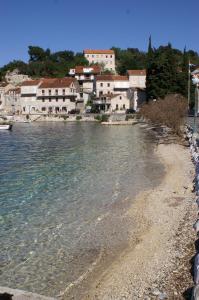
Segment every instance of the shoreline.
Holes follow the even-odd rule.
[[[169,295],[168,299],[182,299],[180,294],[186,291],[170,289],[173,277],[178,275],[182,276],[188,276],[191,285],[191,275],[178,272],[177,260],[182,259],[184,252],[184,247],[178,248],[180,241],[177,237],[183,224],[188,226],[183,226],[184,234],[185,238],[192,235],[192,229],[188,221],[192,222],[195,215],[195,207],[193,203],[192,182],[194,174],[194,168],[190,157],[189,150],[177,144],[160,144],[155,151],[158,157],[165,167],[165,174],[160,185],[150,190],[140,193],[132,202],[132,204],[126,214],[135,220],[136,227],[129,237],[129,243],[108,266],[102,268],[98,268],[97,272],[91,272],[83,284],[80,294],[77,293],[78,288],[75,293],[65,294],[63,299],[80,299],[101,299],[105,300],[114,299],[158,299],[158,295],[164,296],[164,294]],[[187,260],[190,260],[190,256],[187,256]],[[175,293],[179,296],[176,298]],[[190,240],[186,241],[190,244]]]

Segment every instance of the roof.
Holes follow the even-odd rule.
[[[7,91],[6,94],[15,93],[16,94],[20,94],[21,92],[21,88],[19,87],[15,88],[12,88]]]
[[[77,82],[75,81],[77,80],[71,77],[66,77],[62,78],[53,78],[43,79],[41,85],[40,84],[39,88],[59,88],[70,87],[70,86],[73,82]]]
[[[114,51],[109,49],[105,50],[99,50],[85,49],[84,52],[84,54],[115,54]]]
[[[76,66],[75,69],[75,73],[80,73],[80,74],[84,73],[84,69],[92,69],[91,73],[97,74],[101,72],[101,66],[97,65],[94,65],[90,66]]]
[[[129,76],[146,76],[146,70],[144,69],[142,70],[128,70],[127,72]]]
[[[21,86],[36,86],[37,85],[42,81],[39,79],[35,80],[27,80],[23,82],[22,82]]]
[[[97,81],[129,81],[127,76],[113,75],[98,75],[96,78]]]

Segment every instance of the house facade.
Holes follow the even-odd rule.
[[[63,78],[55,78],[43,79],[39,80],[25,81],[21,86],[21,100],[22,114],[50,114],[67,113],[74,109],[76,109],[79,98],[79,86],[77,80],[74,78],[67,77]]]
[[[103,66],[104,68],[113,72],[115,72],[115,54],[113,50],[97,50],[85,49],[83,52],[85,57],[89,62],[89,64],[98,64]]]
[[[9,83],[9,84],[5,82],[1,82],[3,83],[0,83],[0,112],[7,112],[11,109],[10,104],[10,103],[5,100],[7,100],[7,96],[6,94],[9,90],[10,89],[14,89],[15,87],[14,85]]]
[[[146,87],[146,70],[128,70],[127,73],[129,80],[129,86],[132,88],[138,88],[145,89]]]
[[[96,77],[95,88],[96,97],[100,97],[104,95],[119,94],[121,94],[126,95],[129,88],[129,81],[127,76],[113,75],[99,75]]]
[[[94,89],[94,87],[95,77],[101,73],[101,67],[98,65],[95,65],[91,66],[77,66],[73,69],[70,69],[69,74],[69,75],[74,77],[78,81],[80,90],[80,98],[84,98],[83,99],[85,105],[89,98],[89,95],[93,93]]]

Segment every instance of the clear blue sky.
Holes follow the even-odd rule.
[[[170,41],[174,47],[181,49],[186,45],[188,49],[192,49],[199,52],[199,0],[193,0],[105,0],[0,0],[0,66],[5,64],[14,59],[28,60],[28,56],[27,51],[28,45],[37,45],[45,48],[49,48],[53,51],[62,50],[68,50],[81,51],[85,48],[108,48],[115,46],[123,48],[132,47],[136,47],[142,50],[147,49],[149,35],[152,34],[152,42],[155,47]]]

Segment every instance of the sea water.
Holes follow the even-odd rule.
[[[103,126],[97,123],[85,123],[81,122],[67,123],[56,122],[48,123],[15,124],[12,131],[0,131],[0,285],[12,288],[17,288],[48,295],[56,296],[70,284],[79,278],[99,256],[103,248],[110,252],[118,247],[128,239],[128,230],[123,228],[129,225],[122,221],[124,199],[132,201],[136,194],[141,191],[152,187],[160,181],[161,166],[154,152],[154,141],[150,133],[137,125],[133,126]],[[115,214],[115,206],[120,208],[120,202],[123,209],[119,209],[119,214]]]

